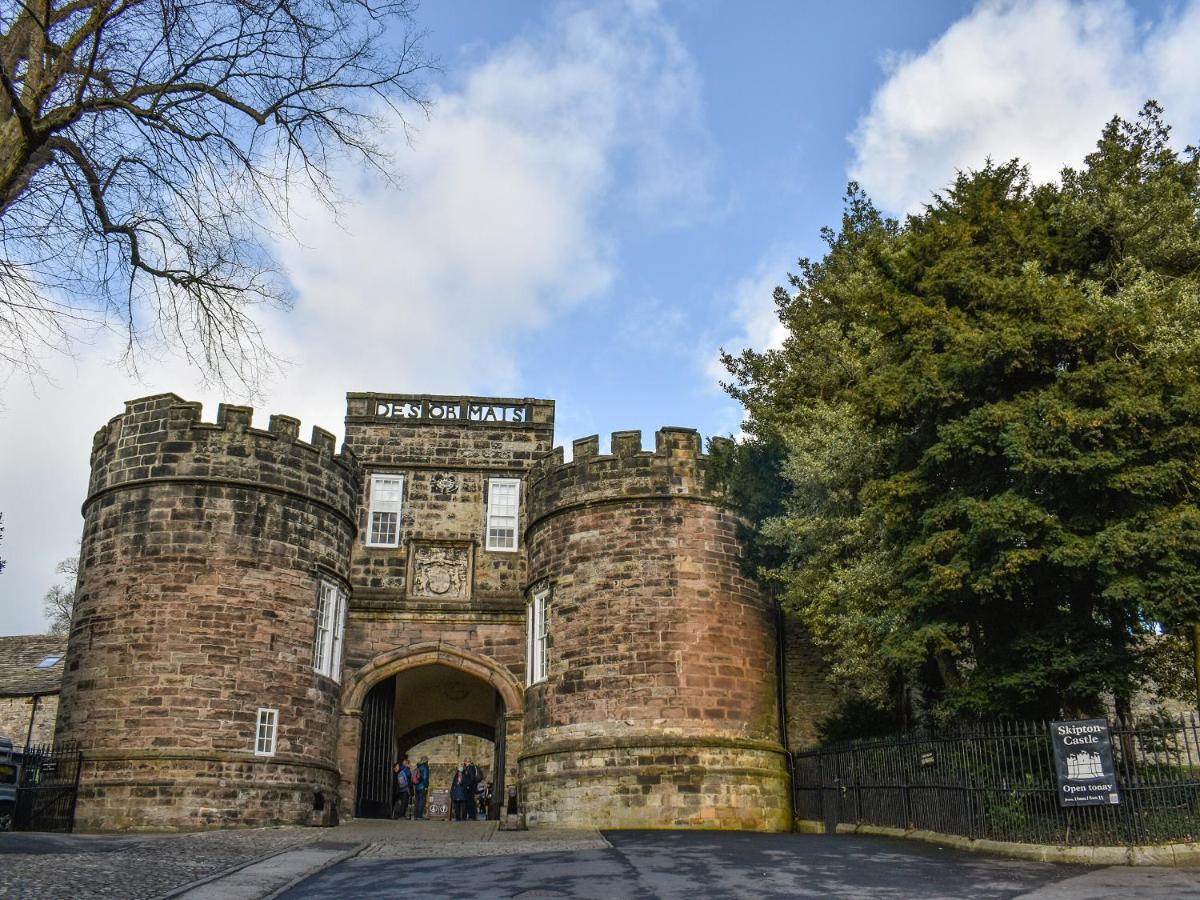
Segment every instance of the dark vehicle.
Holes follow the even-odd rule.
[[[0,832],[12,830],[15,815],[17,787],[19,782],[21,753],[14,751],[11,739],[0,736]]]

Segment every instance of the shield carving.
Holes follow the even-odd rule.
[[[454,584],[454,573],[444,560],[434,560],[427,567],[425,572],[427,588],[434,594],[442,595],[448,592]]]

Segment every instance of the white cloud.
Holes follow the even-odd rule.
[[[1194,0],[1151,23],[1141,23],[1121,0],[984,0],[921,53],[887,60],[888,74],[850,140],[856,155],[849,172],[884,209],[911,213],[952,180],[956,169],[979,167],[988,156],[1000,161],[1018,157],[1029,164],[1035,180],[1051,180],[1065,164],[1078,164],[1094,146],[1104,124],[1116,113],[1131,119],[1147,98],[1159,99],[1184,142],[1194,141],[1200,122],[1200,51],[1200,0]]]
[[[538,28],[487,55],[463,75],[459,89],[443,91],[410,151],[400,134],[389,135],[405,183],[401,192],[348,167],[340,180],[348,202],[336,224],[322,205],[300,195],[293,213],[299,244],[280,241],[277,250],[299,296],[294,311],[262,318],[269,347],[294,363],[283,378],[265,386],[256,424],[278,411],[302,418],[304,433],[313,423],[340,433],[346,390],[509,393],[520,383],[515,339],[606,289],[614,277],[618,249],[604,216],[613,210],[632,210],[646,221],[703,214],[707,154],[695,66],[653,4],[633,3],[595,8],[561,6]],[[14,379],[4,385],[0,418],[0,509],[6,529],[0,551],[10,565],[0,577],[0,634],[41,630],[40,598],[54,580],[54,563],[72,552],[81,531],[79,507],[85,493],[91,435],[131,397],[169,390],[206,402],[205,417],[211,421],[219,397],[197,388],[193,374],[175,360],[144,366],[141,384],[107,362],[112,346],[89,347],[77,367],[62,359],[50,363],[55,384],[33,388]]]
[[[760,352],[781,347],[787,334],[785,326],[780,322],[774,299],[774,291],[777,286],[786,285],[791,258],[780,250],[773,250],[761,257],[750,273],[741,279],[726,292],[727,321],[728,333],[720,343],[722,349],[736,355],[746,348]],[[711,344],[703,350],[704,368],[715,390],[717,383],[730,380],[730,376]]]

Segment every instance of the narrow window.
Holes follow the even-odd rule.
[[[316,622],[316,630],[313,653],[313,668],[318,673],[340,681],[343,639],[347,600],[346,592],[333,582],[325,580],[319,581]]]
[[[489,480],[489,485],[485,549],[489,551],[516,551],[518,547],[518,524],[520,479],[494,478]]]
[[[404,478],[400,475],[390,474],[374,474],[370,480],[370,507],[367,546],[382,547],[398,547],[400,538],[400,521],[403,493]]]
[[[549,591],[544,589],[534,594],[528,607],[527,633],[528,637],[527,663],[528,681],[529,686],[547,678],[547,636]]]
[[[258,714],[255,750],[255,756],[271,756],[275,755],[278,712],[276,709],[258,708]]]

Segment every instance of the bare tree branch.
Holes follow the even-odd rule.
[[[35,370],[47,350],[62,350],[93,328],[124,333],[127,364],[134,366],[146,345],[178,347],[211,379],[251,391],[271,359],[252,315],[262,305],[287,305],[286,283],[272,263],[267,227],[287,228],[289,186],[299,177],[324,203],[334,203],[330,164],[342,153],[390,174],[391,159],[378,141],[384,116],[395,117],[407,134],[409,114],[428,112],[421,76],[430,66],[413,26],[414,0],[27,0],[0,10],[0,367]]]

